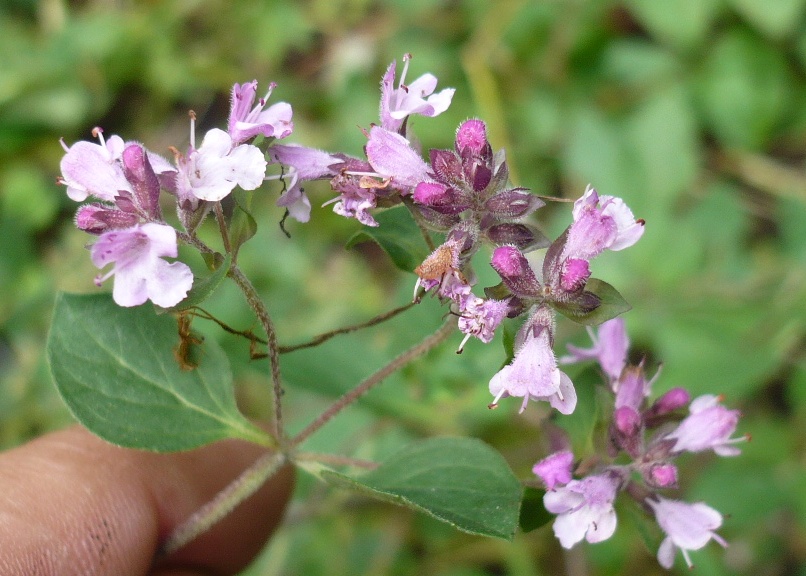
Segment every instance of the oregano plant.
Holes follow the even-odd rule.
[[[491,148],[484,120],[473,118],[459,124],[452,147],[421,152],[408,126],[411,116],[435,117],[450,107],[454,89],[437,90],[437,79],[429,73],[407,83],[408,54],[398,81],[395,61],[381,78],[380,117],[367,119],[363,157],[314,149],[287,140],[293,134],[292,105],[269,102],[275,85],[259,98],[256,81],[233,85],[228,125],[208,131],[198,144],[192,112],[188,148],[170,148],[171,159],[96,127],[93,140],[64,144],[60,181],[77,207],[75,226],[94,237],[88,252],[99,271],[95,283],[113,282],[111,294],[58,295],[47,346],[50,369],[60,394],[76,419],[97,436],[122,447],[163,452],[192,449],[224,438],[237,438],[265,447],[266,454],[164,541],[163,552],[176,551],[219,520],[286,464],[296,465],[331,485],[413,508],[469,533],[505,539],[553,521],[553,531],[564,548],[607,540],[617,530],[616,499],[626,499],[659,525],[658,561],[671,568],[678,550],[690,566],[690,553],[711,541],[727,545],[716,531],[724,521],[720,513],[702,502],[689,503],[677,496],[678,470],[675,461],[684,454],[711,451],[720,456],[736,456],[738,413],[711,394],[693,399],[680,387],[655,398],[645,363],[628,363],[629,340],[621,315],[631,308],[613,285],[591,276],[590,262],[605,251],[626,250],[640,240],[646,226],[619,197],[601,194],[589,185],[572,204],[566,230],[554,240],[542,233],[535,215],[548,202],[565,202],[512,184],[504,151]],[[256,235],[251,199],[254,193],[279,192],[277,218],[284,231],[288,217],[304,224],[311,219],[311,202],[301,185],[310,180],[328,180],[335,196],[325,200],[337,216],[356,219],[362,227],[347,243],[376,242],[398,268],[410,274],[413,301],[364,323],[322,334],[304,346],[314,347],[344,332],[367,328],[403,314],[429,296],[442,304],[443,325],[359,382],[295,434],[288,433],[284,417],[283,354],[296,348],[280,345],[283,327],[276,325],[270,307],[238,264],[239,249]],[[298,447],[379,383],[459,333],[457,354],[471,337],[488,344],[505,329],[500,363],[477,377],[489,384],[490,402],[478,408],[525,412],[531,402],[545,402],[556,414],[550,452],[533,466],[534,477],[518,478],[499,451],[475,438],[441,437],[421,439],[380,462],[355,462],[366,471],[347,474],[336,467],[340,455],[303,456]],[[210,321],[240,337],[254,360],[269,359],[266,379],[273,404],[272,421],[258,425],[239,413],[228,356],[212,339],[201,340],[191,327],[195,318]],[[225,283],[235,284],[262,330],[229,326],[200,306]],[[593,396],[592,382],[574,383],[561,365],[597,361],[602,380],[595,410],[578,410],[579,395]],[[557,359],[554,346],[557,320],[585,324],[593,341],[590,348],[571,347]],[[178,254],[180,244],[196,251],[207,266],[207,275],[196,276]],[[494,285],[480,286],[472,265],[484,257],[500,279]],[[209,219],[220,231],[215,243],[204,242],[197,231]],[[602,436],[581,448],[571,431],[575,426]]]

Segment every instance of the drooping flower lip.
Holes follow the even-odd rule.
[[[524,411],[529,400],[547,401],[562,414],[571,414],[576,407],[577,397],[573,384],[568,376],[557,368],[556,359],[552,350],[553,318],[552,312],[545,306],[540,306],[524,324],[516,337],[515,348],[515,355],[511,363],[505,366],[490,379],[489,388],[494,399],[488,407],[495,408],[500,399],[511,396],[524,398],[519,411]]]

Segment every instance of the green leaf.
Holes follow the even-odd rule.
[[[522,489],[521,485],[501,455],[483,442],[469,438],[433,438],[410,446],[395,454],[375,470],[354,478],[332,471],[323,471],[321,476],[331,483],[363,492],[377,498],[421,511],[464,532],[512,540],[517,525]]]
[[[194,279],[193,287],[189,292],[187,297],[177,305],[166,311],[179,311],[188,309],[194,306],[198,306],[211,295],[226,277],[231,265],[232,258],[231,254],[227,254],[222,261],[218,262],[217,267],[209,276],[199,279]],[[219,259],[213,259],[215,262]]]
[[[411,272],[424,261],[429,252],[419,228],[406,207],[400,206],[383,211],[373,216],[380,226],[372,228],[367,228],[354,234],[347,242],[346,247],[350,248],[361,242],[374,241],[389,255],[396,267],[407,272]]]
[[[238,191],[233,197],[235,203],[233,209],[233,214],[230,222],[229,229],[230,243],[233,253],[237,255],[239,248],[256,234],[257,230],[257,224],[250,211],[251,207],[252,191]]]
[[[542,500],[546,490],[526,487],[524,491],[519,520],[520,529],[524,532],[529,532],[539,528],[545,525],[554,519],[554,516],[546,510]]]
[[[600,390],[604,393],[602,377],[594,367],[588,367],[580,373],[572,376],[573,383],[577,394],[577,406],[572,414],[555,417],[554,422],[567,433],[572,444],[573,453],[579,458],[583,458],[594,453],[594,446],[593,437],[598,425],[599,404],[607,401],[599,398]]]
[[[178,341],[176,321],[168,315],[156,315],[151,307],[122,308],[116,305],[109,295],[72,295],[61,293],[57,298],[46,348],[50,370],[59,393],[77,420],[99,437],[118,445],[162,452],[191,449],[223,438],[240,438],[264,445],[271,445],[271,439],[241,415],[236,406],[228,360],[222,350],[212,341],[207,341],[201,350],[198,367],[189,371],[181,369],[173,353]]]
[[[599,298],[600,302],[596,308],[589,312],[576,308],[573,303],[557,302],[551,302],[552,307],[570,319],[580,324],[595,326],[600,324],[630,310],[632,308],[615,288],[602,280],[592,278],[586,283],[585,291],[594,295]]]

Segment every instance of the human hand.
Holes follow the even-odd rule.
[[[0,575],[112,575],[117,576],[217,574],[233,574],[248,564],[280,522],[293,487],[293,469],[284,468],[257,492],[206,533],[166,558],[154,559],[160,545],[177,526],[210,499],[262,454],[262,448],[239,441],[223,441],[189,452],[162,454],[125,449],[106,443],[78,426],[44,436],[0,455]]]

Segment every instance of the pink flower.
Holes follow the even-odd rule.
[[[272,145],[268,151],[271,162],[283,165],[288,170],[281,177],[290,179],[286,184],[286,190],[277,201],[277,205],[286,208],[291,216],[300,222],[305,223],[310,219],[311,203],[300,186],[301,181],[312,180],[327,177],[333,177],[335,173],[331,166],[344,160],[321,150],[310,148],[295,144]]]
[[[233,87],[231,98],[231,106],[228,124],[228,132],[232,139],[233,146],[242,143],[260,134],[267,138],[273,138],[280,139],[290,135],[293,129],[291,105],[284,102],[277,103],[264,110],[266,104],[276,84],[270,83],[267,94],[254,105],[256,95],[257,81],[253,81],[240,85],[236,83]]]
[[[721,397],[713,395],[703,395],[692,401],[689,407],[690,415],[681,422],[676,429],[667,435],[664,439],[675,440],[672,452],[688,451],[693,452],[699,452],[711,449],[717,454],[723,456],[732,456],[740,454],[740,450],[732,445],[736,443],[745,441],[748,437],[730,438],[736,428],[740,414],[738,410],[729,410],[720,404]]]
[[[447,110],[451,102],[455,89],[451,88],[445,89],[434,95],[437,83],[437,78],[431,74],[424,74],[409,84],[405,85],[405,79],[411,55],[407,54],[403,56],[404,64],[398,87],[394,89],[394,82],[396,71],[396,61],[391,62],[382,80],[381,89],[380,120],[383,128],[395,132],[399,131],[406,117],[412,114],[417,114],[429,117],[436,116]]]
[[[556,452],[536,463],[533,467],[533,473],[539,477],[543,482],[548,490],[554,490],[555,486],[569,483],[572,478],[572,472],[571,468],[573,463],[574,457],[572,452],[563,450],[563,451]]]
[[[429,170],[428,166],[411,146],[408,140],[399,134],[375,126],[370,131],[369,140],[366,146],[367,159],[377,175],[391,180],[391,185],[400,190],[402,194],[410,194],[419,183],[429,179]]]
[[[611,196],[599,196],[595,189],[588,185],[582,197],[575,202],[572,212],[574,223],[571,228],[566,248],[567,254],[588,260],[606,249],[617,251],[631,246],[639,240],[644,232],[644,224],[642,220],[636,220],[622,199]]]
[[[590,543],[598,543],[611,537],[615,531],[617,520],[613,505],[620,483],[618,475],[607,473],[589,476],[581,480],[572,480],[565,486],[547,492],[544,496],[544,505],[548,511],[558,515],[553,525],[554,533],[564,548],[569,549],[584,538]]]
[[[589,326],[587,329],[593,343],[593,347],[585,349],[571,345],[567,346],[570,354],[560,358],[559,362],[563,364],[580,362],[590,359],[596,359],[605,373],[610,379],[611,383],[617,380],[626,364],[629,345],[629,339],[626,332],[624,319],[620,318],[614,318],[603,323],[599,326],[596,333]]]
[[[128,307],[140,305],[149,299],[155,304],[164,308],[173,307],[185,298],[193,283],[193,276],[189,267],[181,262],[166,263],[161,257],[177,257],[176,231],[171,227],[153,222],[128,228],[108,231],[102,234],[91,248],[91,260],[98,269],[114,262],[113,268],[105,274],[96,278],[96,285],[100,284],[114,274],[113,298],[118,305]]]
[[[570,415],[575,409],[577,398],[573,385],[569,377],[558,369],[552,347],[553,317],[548,307],[541,306],[526,323],[519,334],[520,344],[511,363],[501,369],[490,381],[489,388],[494,397],[490,407],[495,408],[501,398],[509,396],[523,397],[520,413],[525,409],[529,399],[548,402],[561,413]]]
[[[702,548],[712,539],[724,547],[728,544],[718,535],[713,531],[722,525],[722,515],[714,509],[701,502],[692,504],[680,501],[670,500],[656,495],[654,499],[645,500],[653,509],[658,523],[667,536],[660,545],[657,556],[660,565],[667,569],[671,569],[674,561],[675,549],[680,549],[689,568],[693,566],[688,554],[688,550],[698,550]]]
[[[474,336],[486,344],[492,340],[496,329],[508,312],[509,306],[507,301],[491,299],[484,299],[471,294],[460,302],[458,328],[466,335],[456,353],[461,353],[465,344],[470,337]]]
[[[69,148],[62,142],[66,152],[60,163],[62,174],[61,182],[67,186],[67,194],[73,201],[82,202],[90,195],[108,202],[114,202],[119,191],[132,191],[131,187],[124,175],[120,161],[124,148],[124,141],[118,136],[114,135],[105,141],[101,128],[95,128],[92,135],[99,139],[100,144],[84,141],[76,142]]]

